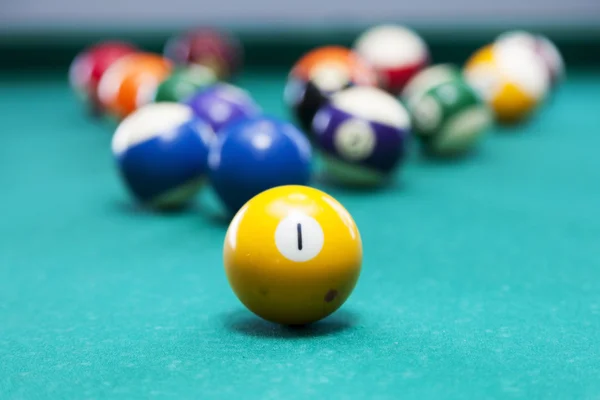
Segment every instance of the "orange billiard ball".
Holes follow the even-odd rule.
[[[172,62],[159,55],[144,52],[131,54],[120,59],[110,66],[101,78],[98,88],[98,97],[101,104],[108,110],[110,114],[118,119],[124,118],[140,107],[153,101],[156,88],[171,72],[173,67]]]
[[[69,79],[71,87],[75,92],[88,106],[94,112],[102,112],[97,95],[97,90],[100,79],[108,68],[114,63],[124,56],[134,53],[138,51],[132,44],[120,41],[103,41],[92,46],[77,55],[71,64],[69,71]]]
[[[335,93],[351,86],[377,86],[377,75],[374,69],[353,51],[342,46],[324,46],[312,50],[301,57],[294,65],[288,76],[284,92],[284,99],[294,117],[302,129],[309,137],[314,138],[312,130],[312,122],[315,115],[322,106],[328,102],[330,97]]]
[[[346,209],[335,199],[322,191],[304,186],[291,185],[277,187],[263,192],[246,203],[233,218],[226,235],[224,246],[224,261],[226,274],[233,291],[244,305],[257,315],[269,321],[287,325],[304,325],[321,320],[335,311],[348,299],[356,284],[360,274],[363,254],[361,237],[353,219]]]

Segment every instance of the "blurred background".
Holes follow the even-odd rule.
[[[175,32],[197,25],[210,25],[228,28],[238,34],[244,43],[252,45],[252,53],[247,55],[247,63],[267,64],[274,62],[292,63],[299,53],[316,45],[334,41],[341,44],[350,43],[361,30],[370,25],[383,22],[395,22],[405,24],[417,30],[428,42],[440,62],[452,58],[461,61],[476,47],[489,40],[503,30],[518,28],[533,30],[546,34],[564,49],[567,63],[582,61],[589,63],[591,57],[597,62],[600,56],[597,51],[590,51],[589,46],[597,46],[600,35],[600,0],[512,0],[490,1],[468,0],[416,0],[412,1],[370,0],[357,1],[337,0],[304,0],[300,1],[248,0],[199,1],[189,0],[114,0],[92,1],[64,0],[0,0],[0,48],[5,56],[0,59],[6,65],[12,63],[22,69],[23,57],[35,56],[28,65],[32,68],[42,67],[47,63],[68,63],[73,52],[92,41],[113,37],[132,40],[151,50],[158,50],[167,38]],[[271,57],[274,46],[282,51],[277,57]],[[451,53],[443,51],[447,44],[454,46]],[[462,52],[457,41],[465,45]]]
[[[457,27],[485,25],[525,24],[549,28],[571,26],[583,29],[596,28],[600,19],[600,0],[508,0],[496,1],[464,0],[415,0],[411,1],[377,0],[350,1],[342,0],[314,0],[292,1],[257,0],[196,1],[186,0],[114,0],[92,1],[64,0],[3,0],[0,9],[0,24],[7,32],[40,31],[56,29],[71,29],[79,31],[87,31],[109,27],[129,30],[170,29],[193,24],[222,24],[262,31],[273,29],[303,28],[308,25],[328,27],[332,24],[347,28],[355,24],[362,25],[391,19],[414,25]]]

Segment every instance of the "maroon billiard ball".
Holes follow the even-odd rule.
[[[177,64],[198,64],[206,66],[214,70],[218,77],[223,80],[228,79],[236,74],[242,66],[243,62],[243,49],[239,40],[231,34],[211,28],[199,28],[182,33],[183,34],[172,37],[166,44],[164,50],[165,57],[169,58]]]
[[[103,112],[101,104],[98,99],[97,91],[99,82],[105,72],[111,65],[124,56],[139,51],[134,45],[123,41],[104,41],[91,46],[87,48],[76,56],[71,64],[69,71],[69,80],[72,88],[78,96],[89,106],[91,111],[95,113],[99,113]]]

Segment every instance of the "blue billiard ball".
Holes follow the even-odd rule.
[[[309,143],[302,132],[291,123],[277,119],[263,116],[244,120],[226,127],[217,137],[210,148],[209,157],[210,180],[216,192],[229,212],[235,213],[250,199],[261,192],[274,187],[293,184],[306,185],[310,182],[312,150]]]
[[[205,181],[208,174],[208,155],[210,142],[214,141],[215,134],[209,125],[195,116],[191,108],[182,104],[164,102],[146,105],[130,115],[120,123],[112,139],[112,150],[121,176],[132,195],[144,205],[157,208],[176,208],[184,205],[191,200]]]
[[[193,95],[187,100],[187,104],[193,109],[196,115],[208,122],[217,134],[225,126],[243,119],[257,116],[261,113],[261,109],[251,96],[244,90],[233,85],[225,83],[217,83],[205,88],[201,89]]]

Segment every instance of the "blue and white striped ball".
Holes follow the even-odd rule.
[[[189,202],[202,186],[208,173],[208,156],[209,146],[215,135],[211,127],[205,122],[197,117],[189,106],[181,104],[164,102],[146,105],[130,115],[120,123],[112,139],[112,150],[122,177],[131,194],[144,205],[157,208],[179,208]]]

